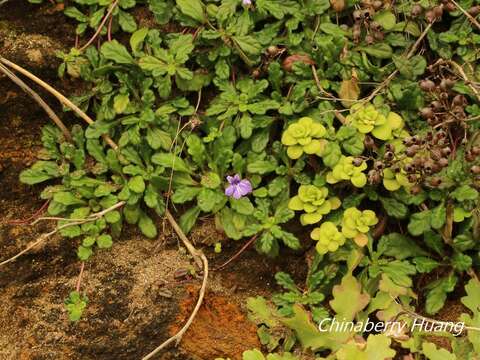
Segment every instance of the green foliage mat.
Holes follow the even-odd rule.
[[[71,99],[96,120],[89,127],[73,126],[71,143],[55,126],[45,126],[42,133],[43,149],[36,164],[22,173],[19,180],[30,185],[48,182],[40,197],[50,200],[48,214],[60,218],[59,225],[80,220],[78,225],[64,227],[60,234],[78,241],[78,256],[83,262],[112,245],[125,223],[135,225],[149,238],[157,237],[156,217],[162,216],[167,206],[176,205],[182,229],[188,234],[200,216],[213,218],[218,229],[233,241],[254,236],[256,250],[273,258],[288,248],[308,254],[308,277],[304,284],[295,284],[288,274],[277,274],[277,281],[286,291],[268,300],[254,297],[248,305],[266,351],[278,351],[266,359],[295,359],[302,352],[318,359],[387,359],[401,353],[431,359],[474,359],[480,352],[479,284],[475,274],[479,264],[479,165],[480,74],[478,64],[480,37],[477,0],[443,1],[438,4],[430,1],[258,0],[75,0],[66,3],[65,15],[78,22],[76,32],[86,45],[58,55],[62,60],[58,76],[84,81],[87,91]],[[452,346],[448,349],[440,348],[424,337],[430,333],[418,331],[399,333],[321,332],[318,327],[323,319],[337,317],[347,321],[401,321],[411,324],[416,310],[430,316],[439,313],[447,299],[461,301],[466,307],[461,319],[468,327],[458,338],[447,332],[440,333]],[[66,302],[72,320],[78,320],[88,300],[79,293],[72,293]],[[156,24],[150,28],[140,27],[132,9],[146,7]],[[258,349],[245,352],[244,360],[265,359]],[[113,207],[121,201],[126,204],[92,221],[91,215]],[[114,150],[102,139],[107,134],[119,147]],[[430,280],[420,287],[415,285],[419,275]]]

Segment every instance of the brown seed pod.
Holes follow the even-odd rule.
[[[433,91],[435,88],[436,87],[434,82],[430,80],[421,80],[419,84],[420,88],[424,91]]]
[[[376,10],[380,10],[383,6],[383,2],[379,0],[377,0],[373,2],[373,8]]]
[[[276,56],[279,52],[280,51],[278,47],[274,45],[270,45],[267,49],[267,53],[271,56]]]
[[[361,158],[357,158],[359,157],[353,159],[353,165],[357,167],[361,165],[362,165],[363,161],[363,159]]]
[[[385,35],[383,32],[379,31],[375,31],[374,33],[373,31],[373,35],[376,40],[380,40],[380,41],[384,39]]]
[[[424,171],[428,174],[431,174],[433,172],[434,164],[432,160],[430,159],[426,161],[425,162],[423,166]]]
[[[452,12],[457,10],[456,6],[451,2],[447,2],[445,5],[445,10],[449,12]]]
[[[449,147],[444,147],[446,148],[442,148],[441,151],[442,155],[445,156],[449,156],[451,153],[451,148]]]
[[[434,161],[438,161],[442,156],[442,154],[440,150],[438,149],[433,149],[430,151],[430,155],[431,157]]]
[[[425,18],[427,22],[431,23],[435,22],[436,18],[436,17],[433,11],[432,10],[428,10],[425,14]]]
[[[374,37],[371,35],[369,34],[365,36],[365,40],[366,44],[370,45],[374,43],[375,41]]]
[[[330,0],[331,7],[335,10],[334,11],[338,13],[343,11],[345,8],[345,0]]]
[[[432,108],[428,107],[425,107],[420,110],[420,114],[423,118],[428,119],[434,118],[435,114]]]
[[[416,183],[417,181],[417,176],[414,174],[409,174],[407,177],[408,181],[411,183]]]
[[[411,11],[411,16],[414,17],[416,17],[420,15],[423,11],[423,9],[421,5],[419,4],[414,4]]]
[[[388,151],[395,152],[395,146],[393,144],[389,143],[388,142],[385,146],[385,147]]]
[[[378,161],[378,160],[374,162],[374,168],[377,170],[382,170],[384,167],[384,163],[382,161]]]
[[[411,173],[415,171],[415,167],[414,166],[410,164],[406,164],[404,167],[404,169],[407,173]]]
[[[472,154],[476,156],[480,155],[480,147],[478,146],[473,146],[471,149]]]
[[[370,21],[369,27],[370,25],[370,29],[372,29],[374,31],[378,31],[382,30],[382,26],[377,22],[376,21],[372,21],[371,23]]]
[[[441,80],[440,84],[440,88],[443,90],[448,90],[455,85],[455,81],[451,79],[447,78],[445,78]]]
[[[421,148],[417,145],[411,145],[413,146],[409,146],[405,151],[405,152],[408,157],[414,157],[420,149]]]
[[[446,138],[447,134],[445,131],[441,130],[437,132],[435,136],[439,139],[443,139]]]
[[[472,166],[470,170],[472,174],[478,175],[479,173],[480,175],[480,166],[476,165],[475,165],[473,166]]]
[[[455,106],[465,106],[467,103],[465,96],[458,94],[460,95],[457,95],[453,98],[452,103]]]
[[[435,15],[437,21],[438,20],[443,16],[443,5],[437,5],[439,6],[435,6],[432,10],[434,15]]]
[[[291,72],[293,67],[294,62],[300,62],[304,63],[308,65],[314,65],[315,63],[308,55],[300,54],[295,54],[287,57],[283,62],[282,66],[285,71]]]
[[[439,166],[443,168],[448,166],[449,162],[450,161],[446,158],[440,158],[438,162]]]
[[[442,182],[441,178],[437,177],[432,177],[429,182],[432,187],[438,187]]]
[[[430,105],[431,105],[432,108],[436,111],[440,111],[443,107],[442,103],[440,101],[436,100],[434,101],[432,101]]]
[[[366,135],[364,139],[364,146],[368,149],[374,149],[376,147],[374,139],[371,137],[372,136]]]
[[[352,15],[353,15],[354,21],[357,22],[361,21],[363,19],[363,15],[361,11],[359,10],[355,10]]]
[[[384,157],[385,160],[390,161],[394,159],[394,153],[390,151],[386,151],[388,152],[385,152]]]
[[[260,77],[261,73],[260,69],[256,68],[258,69],[254,69],[251,74],[252,78],[257,79]]]
[[[370,170],[368,173],[368,180],[370,184],[377,184],[381,181],[381,177],[378,171],[374,170]]]
[[[467,151],[465,154],[465,159],[467,162],[471,162],[475,160],[476,156],[470,151]]]
[[[442,92],[441,92],[439,96],[441,100],[444,100],[445,101],[449,99],[449,95],[448,92],[444,92],[446,91]]]
[[[468,11],[469,14],[475,17],[479,14],[480,14],[480,5],[476,5],[476,6],[471,7]]]
[[[420,185],[416,185],[414,186],[410,189],[410,193],[413,195],[415,195],[419,194],[422,190],[422,189]]]

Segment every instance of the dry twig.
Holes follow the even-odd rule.
[[[53,95],[64,105],[72,110],[80,117],[89,124],[93,124],[95,122],[90,117],[66,97],[51,86],[27,70],[16,64],[0,56],[0,62],[21,73],[42,87]],[[105,133],[102,137],[114,150],[118,150],[118,145]]]
[[[45,241],[51,236],[61,230],[72,226],[79,225],[93,221],[97,220],[106,214],[124,205],[126,202],[122,201],[114,205],[97,213],[91,215],[85,219],[78,221],[69,222],[69,223],[58,226],[53,230],[47,233],[41,235],[38,239],[14,256],[0,263],[0,267],[15,260],[35,247],[39,245]]]
[[[71,135],[68,129],[47,103],[31,88],[29,86],[2,64],[0,64],[0,69],[8,78],[17,85],[28,94],[41,106],[56,125],[60,128],[66,138],[69,142],[73,141]]]
[[[87,43],[80,48],[79,51],[83,51],[89,46],[93,43],[93,42],[98,36],[102,30],[107,21],[110,17],[117,5],[119,0],[117,0],[111,4],[107,12],[102,21],[98,27],[97,30]]]

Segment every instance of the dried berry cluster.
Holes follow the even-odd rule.
[[[426,20],[431,23],[441,20],[445,12],[453,12],[459,10],[456,5],[452,1],[448,0],[441,0],[441,3],[428,9],[424,9],[419,3],[413,5],[411,12],[411,17],[418,17],[424,14]],[[480,14],[480,5],[474,5],[468,9],[468,13],[474,17]]]
[[[377,22],[373,20],[373,16],[376,12],[384,7],[384,3],[379,0],[372,1],[368,0],[365,0],[361,2],[362,9],[358,9],[353,12],[354,25],[353,26],[353,39],[355,43],[359,43],[361,41],[362,33],[362,29],[365,29],[364,36],[364,40],[367,44],[371,44],[377,41],[382,41],[385,36],[381,25]]]
[[[426,92],[431,101],[429,105],[420,110],[420,114],[433,128],[444,127],[442,128],[460,125],[464,130],[467,126],[465,121],[466,117],[464,109],[467,104],[467,100],[465,96],[454,91],[452,89],[456,82],[455,79],[448,77],[442,77],[437,83],[429,79],[420,81],[419,85],[422,90]]]

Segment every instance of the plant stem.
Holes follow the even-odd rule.
[[[94,42],[102,30],[105,24],[118,4],[119,0],[115,0],[110,6],[110,7],[107,12],[94,35],[90,38],[88,42],[79,49],[79,51],[83,51]]]
[[[0,70],[13,82],[21,88],[37,102],[45,111],[54,123],[60,128],[66,139],[70,142],[72,142],[72,138],[71,134],[68,129],[47,103],[31,88],[29,86],[2,64],[0,64]]]
[[[16,64],[0,56],[0,63],[7,65],[17,71],[21,73],[42,87],[53,95],[64,105],[68,107],[76,113],[80,117],[89,124],[93,124],[94,122],[90,117],[66,97],[51,86],[27,70]],[[110,146],[115,150],[118,150],[118,146],[107,134],[101,135],[106,142]]]

